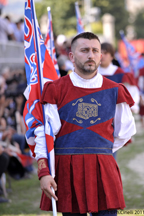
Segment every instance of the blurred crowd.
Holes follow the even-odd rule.
[[[24,42],[24,22],[23,18],[20,19],[16,22],[12,22],[10,16],[6,15],[8,16],[3,17],[2,14],[2,9],[0,9],[0,41],[1,41],[5,42],[9,40],[13,40],[19,42]]]
[[[28,145],[25,138],[25,134],[26,130],[23,119],[23,111],[25,103],[25,99],[23,93],[27,85],[26,81],[25,70],[22,68],[13,70],[9,67],[5,67],[1,70],[0,79],[0,193],[3,194],[4,192],[5,184],[4,186],[5,180],[5,173],[7,173],[9,177],[18,180],[25,178],[25,179],[30,178],[32,174],[37,173],[33,165],[34,160],[31,155]],[[8,202],[8,199],[6,197],[6,193],[4,198],[0,196],[0,202]]]

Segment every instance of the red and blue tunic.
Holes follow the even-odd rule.
[[[134,104],[133,100],[126,88],[122,84],[118,84],[104,77],[102,87],[100,88],[86,89],[88,88],[74,87],[68,75],[53,82],[46,83],[43,92],[41,102],[44,103],[57,104],[62,126],[56,137],[55,146],[55,153],[56,157],[55,166],[56,175],[55,178],[58,188],[56,194],[58,197],[57,208],[58,212],[82,213],[93,212],[97,212],[102,210],[123,209],[125,205],[123,194],[122,183],[119,169],[117,164],[112,155],[112,150],[114,139],[113,133],[114,131],[113,119],[115,114],[116,104],[125,102],[131,106]],[[51,210],[51,201],[43,192],[40,205],[41,209],[47,211]]]

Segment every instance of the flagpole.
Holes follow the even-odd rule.
[[[34,0],[31,0],[32,10],[33,8],[32,13],[35,26],[34,31],[34,32],[36,43],[37,58],[38,62],[39,72],[40,78],[40,82],[41,86],[40,84],[41,93],[42,93],[43,87],[44,86],[43,77],[42,64],[40,52],[41,52],[40,50],[39,43],[40,45],[38,38],[39,38],[37,28],[37,22],[35,10],[34,4]],[[53,212],[53,216],[57,216],[56,200],[52,197],[52,204]],[[43,113],[44,125],[45,127],[45,107],[42,104]],[[53,188],[51,187],[52,190],[55,195],[55,192]]]
[[[51,19],[50,15],[51,17],[50,12],[51,14],[51,8],[49,7],[47,7],[48,15],[48,17],[49,21],[48,19],[49,25],[51,25],[51,21],[50,23],[51,20],[50,17]],[[52,47],[53,47],[52,43],[51,34],[50,37],[50,52],[52,60],[53,61],[52,51]],[[51,33],[52,34],[51,30],[51,26],[49,26],[50,31],[50,35]]]
[[[75,9],[77,24],[77,33],[79,34],[85,31],[84,30],[82,23],[81,16],[79,8],[78,2],[75,2]]]
[[[56,53],[55,49],[54,40],[54,36],[53,32],[52,21],[51,8],[49,7],[47,7],[48,15],[48,30],[46,38],[47,38],[49,34],[49,41],[50,45],[48,47],[48,44],[46,46],[49,50],[51,58],[53,63],[58,76],[59,77],[60,77],[60,73],[59,68],[57,61]],[[47,43],[49,42],[45,42]]]

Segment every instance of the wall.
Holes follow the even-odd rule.
[[[24,67],[24,45],[25,44],[16,42],[12,41],[9,41],[5,43],[5,42],[0,41],[0,71],[3,67],[8,66],[12,68],[15,68]]]

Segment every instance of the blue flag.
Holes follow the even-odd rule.
[[[79,34],[83,32],[84,32],[84,28],[83,27],[80,13],[79,9],[78,2],[75,2],[75,8],[77,23],[77,33]]]
[[[141,56],[140,53],[138,53],[135,49],[128,41],[125,36],[123,31],[120,31],[120,34],[123,41],[125,45],[129,61],[131,69],[133,72],[135,77],[139,76],[138,75],[138,72],[140,68],[144,67],[144,60]]]

